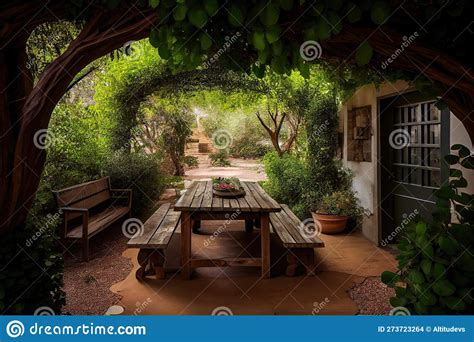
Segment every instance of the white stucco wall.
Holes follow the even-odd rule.
[[[394,95],[397,93],[415,90],[409,84],[403,81],[398,81],[390,84],[386,83],[381,85],[378,89],[372,85],[363,86],[357,90],[354,94],[342,107],[340,113],[340,123],[344,128],[344,149],[343,164],[353,170],[354,176],[353,188],[357,193],[361,204],[366,211],[363,222],[362,231],[364,235],[371,241],[378,245],[379,239],[379,204],[378,161],[379,157],[378,144],[379,138],[378,102],[380,98]],[[367,106],[371,105],[373,135],[371,140],[372,162],[356,162],[347,160],[347,141],[348,124],[347,115],[349,109],[360,107]],[[451,131],[450,138],[450,145],[460,143],[467,146],[472,150],[472,144],[465,128],[459,120],[451,113],[450,126]],[[464,173],[470,184],[469,192],[474,192],[474,172]]]

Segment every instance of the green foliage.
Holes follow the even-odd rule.
[[[262,184],[267,193],[280,203],[284,203],[293,208],[299,206],[298,213],[306,214],[308,210],[303,210],[301,200],[302,196],[307,190],[307,166],[303,160],[295,155],[288,153],[280,156],[274,151],[265,155],[263,162],[268,180]]]
[[[406,229],[398,245],[400,253],[397,258],[399,263],[397,273],[385,271],[382,275],[382,282],[396,289],[396,296],[391,299],[392,306],[403,306],[410,310],[412,314],[473,314],[474,262],[474,232],[474,195],[463,192],[459,190],[468,186],[463,176],[462,167],[470,170],[474,169],[473,158],[467,148],[461,145],[453,145],[452,149],[458,153],[446,156],[445,161],[456,168],[451,168],[451,180],[436,191],[437,201],[437,208],[433,215],[433,220],[420,219],[412,222]],[[454,219],[450,208],[454,208]]]
[[[110,176],[113,187],[122,189],[127,188],[131,188],[133,192],[133,210],[140,212],[155,204],[153,200],[158,198],[164,188],[164,176],[159,167],[159,156],[140,153],[128,153],[118,151],[111,156],[106,162],[104,168],[104,173]]]
[[[419,29],[416,23],[404,20],[405,13],[396,10],[396,4],[388,0],[366,1],[343,0],[337,1],[320,1],[313,4],[303,1],[271,1],[259,0],[244,2],[233,0],[225,2],[212,0],[201,2],[177,1],[177,7],[174,1],[162,1],[155,9],[160,13],[166,13],[174,8],[173,15],[164,17],[150,35],[150,42],[160,50],[170,51],[169,60],[173,70],[190,70],[195,68],[226,44],[228,39],[245,27],[247,34],[235,42],[226,54],[220,57],[220,61],[226,68],[242,70],[260,75],[267,65],[279,74],[290,74],[291,70],[299,70],[307,78],[307,64],[298,51],[302,43],[309,40],[323,42],[332,38],[350,24],[375,29],[380,25],[398,33],[402,36],[411,34]],[[424,45],[429,45],[465,60],[469,59],[466,46],[468,35],[459,36],[459,32],[470,24],[471,2],[457,1],[447,4],[440,2],[410,2],[410,11],[426,19],[427,32],[421,38]],[[362,41],[366,37],[361,37],[360,41],[353,42],[361,45],[356,54],[348,56],[363,66],[372,60],[372,49],[369,44]],[[212,37],[212,49],[206,44],[201,44],[199,35],[194,35],[196,28],[201,29]],[[302,27],[288,34],[283,28]],[[242,53],[247,57],[241,59]]]
[[[183,163],[187,166],[185,167],[192,168],[196,168],[199,166],[198,159],[198,158],[194,156],[189,155],[183,157]]]
[[[227,151],[223,150],[219,150],[218,152],[212,153],[208,155],[210,159],[211,163],[212,166],[217,167],[226,167],[231,166],[231,164],[228,158],[228,154]]]
[[[343,191],[337,191],[323,197],[321,203],[319,207],[318,212],[325,214],[342,216],[357,217],[361,216],[362,214],[360,206],[358,204],[358,200],[354,192],[349,190]]]
[[[307,156],[308,170],[309,174],[308,181],[310,188],[305,194],[305,200],[310,211],[316,211],[318,208],[323,196],[330,194],[340,189],[340,180],[337,165],[335,161],[337,146],[337,137],[336,133],[337,125],[337,105],[334,97],[330,94],[317,93],[314,100],[310,102],[305,115],[306,134],[308,138]]]
[[[50,217],[46,218],[37,217],[31,214],[26,229],[17,229],[10,233],[3,236],[0,248],[0,264],[3,265],[0,274],[0,309],[3,314],[27,314],[32,315],[36,309],[42,306],[47,306],[54,310],[56,314],[60,313],[61,308],[65,303],[65,296],[63,290],[63,264],[62,255],[58,252],[56,229],[60,220],[56,220]]]

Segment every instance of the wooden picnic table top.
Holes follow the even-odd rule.
[[[245,196],[237,198],[223,198],[214,195],[212,189],[212,181],[208,181],[194,181],[186,191],[175,204],[174,209],[178,211],[207,212],[211,211],[216,212],[226,212],[239,210],[243,212],[277,212],[281,210],[280,205],[264,191],[258,183],[254,182],[240,182],[246,193]]]

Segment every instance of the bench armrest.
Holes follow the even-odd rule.
[[[80,213],[82,217],[83,234],[83,238],[87,239],[88,237],[88,229],[89,213],[89,209],[85,208],[65,207],[60,207],[58,212],[62,213],[66,216],[67,213]],[[67,231],[67,224],[68,220],[65,218],[63,225],[63,233],[62,231],[63,239],[66,235]]]
[[[129,210],[131,210],[132,202],[132,189],[110,189],[110,191],[114,193],[121,192],[125,192],[127,193],[128,201],[128,206]]]

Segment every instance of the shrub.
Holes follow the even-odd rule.
[[[345,191],[338,191],[333,193],[329,195],[324,196],[321,202],[318,212],[325,214],[332,215],[344,216],[355,217],[359,217],[362,213],[361,207],[358,204],[358,200],[353,191],[347,190]]]
[[[420,218],[411,222],[404,232],[398,244],[399,253],[398,258],[398,273],[385,271],[381,277],[382,281],[389,286],[395,288],[395,297],[391,298],[390,302],[393,307],[404,307],[414,314],[470,314],[474,312],[473,306],[474,270],[474,250],[473,246],[474,238],[474,195],[462,192],[458,189],[467,187],[467,182],[459,168],[450,169],[451,181],[435,192],[437,198],[437,207],[432,220]],[[447,155],[444,160],[451,165],[459,164],[470,170],[474,169],[474,157],[470,155],[470,150],[461,145],[453,145],[452,149],[457,150],[459,155]],[[456,218],[452,216],[451,209],[454,209]]]
[[[154,200],[157,200],[164,188],[164,176],[159,168],[160,160],[156,155],[149,155],[142,153],[129,153],[117,151],[106,161],[104,169],[106,175],[110,176],[113,188],[131,188],[133,191],[133,208],[136,213],[140,213],[154,204]]]
[[[302,205],[302,196],[305,192],[307,176],[307,169],[304,161],[293,154],[285,154],[280,157],[276,151],[274,151],[265,155],[263,162],[268,179],[263,185],[264,189],[276,200],[280,203],[288,204],[291,208],[298,206],[298,210],[303,217],[307,213],[307,210],[303,210]]]
[[[218,152],[209,154],[209,157],[211,161],[211,165],[217,167],[226,167],[231,165],[230,161],[228,159],[228,155],[226,151],[224,150],[219,150]]]
[[[188,155],[183,158],[183,163],[189,168],[196,168],[199,166],[198,159],[197,157]]]

